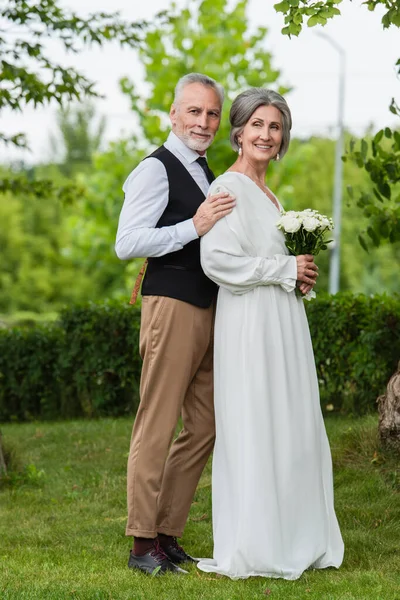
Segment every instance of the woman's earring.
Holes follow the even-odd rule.
[[[242,150],[241,146],[239,146],[238,153],[239,156],[243,155],[242,154]]]
[[[280,159],[280,157],[279,152],[278,152],[275,158],[276,161],[279,161]]]

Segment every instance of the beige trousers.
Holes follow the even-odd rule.
[[[142,310],[140,340],[140,352],[143,362],[140,389],[141,399],[133,429],[128,462],[127,496],[128,502],[128,519],[126,535],[149,538],[153,538],[159,533],[180,537],[183,531],[197,484],[214,444],[215,432],[213,400],[213,336],[214,306],[204,309],[168,297],[154,296],[144,296],[142,300]],[[179,416],[182,416],[183,429],[171,446]]]

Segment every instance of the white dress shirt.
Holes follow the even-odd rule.
[[[164,164],[156,158],[152,157],[144,160],[130,173],[123,186],[125,198],[120,215],[115,248],[117,256],[123,260],[135,257],[156,257],[180,250],[188,243],[198,237],[192,218],[174,225],[156,228],[156,225],[166,208],[169,200],[169,187],[167,174]],[[172,131],[163,145],[180,160],[206,196],[209,188],[209,183],[203,169],[196,161],[200,155],[195,151],[187,147]]]

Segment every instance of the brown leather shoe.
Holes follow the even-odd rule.
[[[172,562],[161,548],[158,541],[156,541],[153,548],[148,551],[144,555],[138,556],[131,551],[128,563],[128,568],[137,569],[145,573],[155,576],[163,575],[167,572],[172,572],[178,574],[187,574],[188,572],[178,567]]]
[[[187,554],[183,548],[178,544],[176,537],[171,536],[170,540],[162,545],[162,549],[167,556],[170,561],[176,565],[184,563],[198,563],[199,559],[194,558]]]

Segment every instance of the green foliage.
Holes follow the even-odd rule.
[[[271,164],[268,173],[268,185],[277,195],[287,210],[303,210],[311,207],[328,216],[332,216],[333,180],[335,145],[333,140],[313,137],[305,141],[293,139],[288,153],[282,162]],[[340,289],[357,293],[376,294],[385,291],[389,293],[400,292],[400,281],[397,275],[400,258],[400,244],[382,245],[378,248],[373,246],[367,255],[357,241],[358,233],[369,225],[369,219],[361,213],[355,203],[350,201],[343,204],[342,227],[341,276]],[[343,166],[343,193],[346,197],[346,183],[351,182],[354,188],[361,189],[372,194],[372,185],[367,172],[361,169],[352,161],[348,160]],[[319,276],[316,292],[328,291],[329,252],[325,252],[318,255]],[[346,144],[351,139],[346,135]]]
[[[70,190],[78,190],[70,200],[58,193],[66,186],[68,181],[60,172],[56,165],[37,166],[27,172],[20,172],[27,182],[24,194],[15,192],[0,195],[0,257],[2,265],[0,276],[0,313],[29,312],[41,313],[59,311],[66,303],[113,298],[127,298],[141,264],[141,259],[123,262],[116,257],[114,249],[116,229],[123,198],[122,185],[127,175],[145,154],[135,138],[111,144],[107,152],[94,155],[93,164],[86,173],[77,172],[71,183]],[[43,180],[52,181],[52,195],[49,188],[40,197],[32,191],[30,186]],[[7,174],[7,170],[0,170],[0,177]]]
[[[43,484],[45,477],[45,472],[43,469],[39,469],[32,463],[27,465],[19,471],[11,470],[7,472],[7,474],[0,475],[0,487],[9,487],[14,488],[23,486],[38,487]]]
[[[56,181],[49,179],[35,179],[27,174],[25,171],[12,171],[2,170],[0,174],[0,195],[8,193],[24,196],[28,196],[32,195],[39,199],[42,199],[51,197],[67,204],[71,203],[77,199],[83,197],[85,190],[83,186],[73,181],[66,181],[61,185],[57,185]]]
[[[373,409],[378,396],[385,392],[385,385],[395,370],[398,362],[398,350],[400,346],[400,296],[383,296],[367,297],[362,295],[339,294],[306,304],[307,313],[311,331],[319,381],[322,407],[341,412],[360,414]]]
[[[250,86],[271,87],[284,94],[289,89],[278,83],[280,72],[272,67],[272,57],[270,52],[265,50],[268,29],[261,27],[250,34],[246,12],[248,0],[240,0],[230,9],[227,0],[194,0],[183,10],[173,8],[166,25],[146,35],[145,43],[138,52],[145,69],[145,79],[150,87],[149,96],[143,98],[138,95],[134,82],[127,78],[121,79],[121,89],[129,97],[132,109],[138,116],[145,139],[152,145],[160,145],[165,141],[170,125],[167,115],[173,100],[174,88],[179,78],[189,72],[207,73],[225,87],[227,101],[222,115],[220,131],[212,147],[212,167],[218,173],[225,171],[235,158],[229,143],[229,125],[228,114],[231,102],[237,94]]]
[[[140,312],[138,308],[114,302],[108,302],[103,304],[90,304],[66,309],[61,313],[60,326],[64,332],[67,348],[62,359],[62,369],[68,374],[67,379],[73,387],[82,411],[86,416],[115,415],[131,412],[137,408],[141,360],[138,354],[139,340]]]
[[[364,216],[368,218],[368,226],[365,230],[374,246],[378,247],[383,239],[391,243],[400,242],[400,132],[386,127],[375,134],[371,140],[365,139],[360,140],[358,151],[354,140],[350,143],[348,152],[343,160],[352,160],[359,168],[363,168],[368,173],[373,186],[371,192],[363,191],[356,200],[357,206],[361,208]],[[363,231],[359,236],[360,243],[364,249],[368,251],[368,245]],[[393,98],[391,106],[395,115],[400,116],[400,112]],[[353,186],[348,186],[348,191],[350,198],[354,198]]]
[[[29,104],[36,106],[48,104],[52,98],[61,104],[66,100],[79,99],[83,96],[97,96],[93,82],[73,68],[66,68],[52,61],[45,47],[46,39],[57,40],[63,49],[76,53],[84,45],[101,44],[113,40],[130,47],[137,47],[141,40],[141,32],[145,23],[125,23],[117,13],[94,13],[83,19],[76,14],[59,6],[56,0],[9,0],[0,11],[0,16],[3,22],[8,28],[3,27],[0,33],[1,71],[0,110],[6,107],[19,111]],[[24,145],[23,140],[13,140],[18,145]],[[13,29],[12,34],[6,29]],[[7,141],[4,135],[2,141]]]
[[[139,342],[140,310],[113,301],[102,304],[92,303],[64,310],[58,324],[30,329],[16,328],[0,331],[0,421],[17,420],[69,418],[75,416],[95,417],[105,415],[118,415],[134,412],[137,408],[141,361],[138,352]],[[336,412],[363,413],[374,409],[377,397],[385,391],[385,387],[397,364],[400,339],[400,297],[376,296],[372,298],[340,294],[306,303],[320,384],[322,408],[332,404]]]
[[[284,13],[285,17],[284,21],[286,25],[282,30],[282,34],[290,36],[293,35],[298,36],[302,29],[303,21],[304,17],[308,17],[307,24],[310,27],[320,24],[325,25],[329,19],[341,14],[336,5],[340,4],[343,0],[332,0],[313,2],[309,2],[309,0],[285,0],[274,5],[275,11]]]
[[[123,414],[132,411],[137,406],[140,359],[137,352],[138,345],[139,313],[137,309],[116,304],[107,303],[102,305],[77,306],[62,313],[58,324],[27,329],[19,328],[0,330],[0,421],[17,420],[70,418],[74,416],[94,416]]]
[[[286,25],[282,30],[282,34],[290,36],[293,35],[298,36],[302,29],[304,19],[307,18],[307,26],[312,27],[316,25],[326,25],[327,21],[341,14],[340,10],[337,6],[341,4],[342,0],[320,0],[316,1],[304,0],[284,0],[274,5],[276,12],[282,12],[285,16],[284,21]],[[362,3],[367,6],[368,10],[373,11],[378,7],[384,7],[387,11],[382,18],[382,24],[384,28],[388,28],[391,24],[400,27],[400,0],[368,0]]]
[[[144,22],[133,23],[122,20],[118,13],[94,13],[85,18],[81,18],[75,13],[61,7],[56,0],[8,0],[0,9],[0,18],[2,22],[0,33],[0,111],[5,108],[20,112],[26,105],[46,105],[54,99],[61,105],[66,101],[77,100],[86,97],[98,97],[94,82],[74,68],[66,67],[53,61],[46,47],[47,40],[58,42],[60,47],[67,51],[77,53],[82,47],[114,41],[131,48],[139,46],[143,38],[143,32],[149,25]],[[0,132],[0,142],[26,148],[27,142],[23,133],[18,133],[8,136]],[[19,180],[15,178],[12,183],[6,181],[0,182],[0,190],[7,190],[11,185],[18,186]],[[23,180],[18,190],[23,191]]]
[[[43,469],[39,469],[32,463],[24,465],[18,453],[8,440],[4,443],[0,430],[0,489],[6,487],[37,486],[44,482],[45,473]]]
[[[65,108],[60,108],[57,115],[58,133],[51,136],[50,141],[53,157],[60,153],[60,144],[63,150],[62,161],[60,167],[62,173],[69,177],[77,172],[87,172],[92,164],[94,154],[99,151],[102,141],[106,125],[106,120],[104,116],[95,125],[95,107],[91,104],[88,103],[74,106],[72,105]]]
[[[63,390],[60,386],[60,376],[58,363],[64,345],[63,332],[56,328],[43,326],[27,330],[22,329],[4,330],[0,331],[0,420],[26,420],[32,419],[40,415],[44,418],[55,418],[64,404]]]
[[[384,28],[388,28],[392,24],[400,28],[400,0],[366,0],[364,3],[370,11],[374,11],[378,7],[384,6],[388,11],[382,16],[382,23]]]
[[[85,294],[89,297],[90,291],[96,288],[80,266],[68,254],[68,246],[71,242],[65,226],[65,219],[70,209],[60,202],[58,195],[40,197],[27,191],[26,195],[2,194],[0,202],[0,220],[2,224],[0,231],[0,240],[2,268],[0,274],[0,311],[6,313],[18,310],[38,312],[57,310],[66,302],[76,301]],[[56,180],[53,186],[59,190],[64,186],[62,182],[58,188]]]

